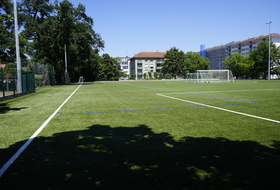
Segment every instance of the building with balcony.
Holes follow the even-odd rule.
[[[134,74],[136,75],[136,79],[138,80],[143,78],[144,74],[146,73],[147,77],[149,72],[153,75],[154,72],[161,73],[164,62],[164,55],[167,53],[165,52],[141,52],[130,58],[130,71],[131,75]]]
[[[226,69],[226,65],[224,64],[225,58],[231,54],[232,53],[236,53],[236,52],[240,53],[245,56],[249,56],[250,51],[255,49],[260,41],[269,40],[269,35],[263,35],[261,36],[252,38],[248,38],[248,39],[235,42],[231,42],[227,44],[213,47],[211,48],[206,49],[206,57],[208,57],[210,61],[210,69],[213,70]],[[271,42],[275,43],[277,47],[280,46],[280,34],[274,33],[271,34]]]
[[[119,57],[118,61],[120,65],[122,72],[123,72],[127,75],[129,76],[126,77],[121,77],[121,80],[124,80],[129,78],[130,74],[130,68],[129,70],[130,61],[128,56],[124,57]]]

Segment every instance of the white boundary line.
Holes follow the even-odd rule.
[[[216,109],[228,112],[237,114],[246,116],[255,118],[264,120],[277,123],[280,123],[280,121],[270,119],[261,117],[248,114],[240,112],[230,110],[218,107],[213,106],[200,103],[190,101],[177,98],[171,97],[172,96],[168,96],[161,94],[157,94],[155,95],[161,96],[163,97],[172,99],[181,101],[190,103],[198,105],[207,107]]]
[[[81,86],[83,84],[79,85],[73,93],[64,101],[50,117],[46,120],[36,132],[32,135],[18,151],[8,160],[0,170],[0,178],[4,173],[11,165],[19,156],[27,147],[36,137],[46,126],[52,119],[57,113],[66,103],[74,94]]]
[[[273,90],[280,90],[280,89],[253,89],[251,90],[236,90],[220,91],[208,91],[192,92],[176,92],[172,93],[174,92],[167,93],[169,92],[165,93],[160,93],[163,94],[182,94],[186,93],[184,94],[188,93],[190,94],[193,93],[207,93],[205,94],[209,93],[213,93],[226,92],[243,92],[258,91]]]

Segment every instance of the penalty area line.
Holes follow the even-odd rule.
[[[69,97],[63,102],[49,118],[43,123],[40,127],[24,144],[12,157],[8,160],[0,170],[0,178],[5,172],[12,164],[20,155],[28,146],[37,136],[47,125],[57,113],[67,102],[75,93],[81,86],[83,84],[79,85]]]
[[[268,121],[276,123],[280,123],[280,121],[275,120],[267,118],[257,116],[244,113],[231,110],[226,109],[219,107],[209,105],[196,102],[186,100],[173,97],[164,95],[162,94],[156,94],[156,95],[176,100],[190,103],[202,106],[216,109],[228,112],[237,114],[241,115],[255,118]]]

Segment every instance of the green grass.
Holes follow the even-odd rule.
[[[0,179],[0,189],[145,189],[280,189],[280,123],[273,122],[232,113],[212,108],[199,106],[182,100],[191,101],[270,119],[280,121],[280,81],[238,81],[234,83],[222,83],[198,84],[172,80],[170,81],[132,81],[84,83],[37,137],[11,166]],[[36,93],[8,101],[0,102],[0,168],[13,155],[79,85],[69,85],[39,89]],[[177,98],[177,100],[163,97],[156,94]]]

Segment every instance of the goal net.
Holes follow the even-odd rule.
[[[187,82],[205,83],[216,82],[235,82],[231,71],[229,70],[197,70],[197,72],[195,73],[187,73],[186,80],[187,78]]]
[[[79,83],[83,83],[84,81],[84,77],[82,76],[80,76],[78,82]]]

